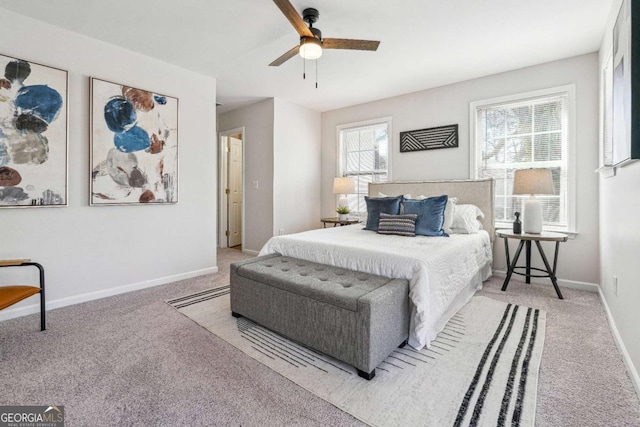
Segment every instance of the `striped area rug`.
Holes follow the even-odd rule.
[[[166,301],[172,307],[248,355],[323,399],[370,425],[381,426],[414,425],[423,426],[532,426],[534,422],[538,374],[545,333],[545,311],[500,302],[484,297],[475,297],[453,317],[429,348],[417,351],[409,347],[395,350],[377,369],[375,378],[369,382],[358,377],[355,369],[337,360],[291,341],[244,318],[232,318],[229,306],[229,285]]]

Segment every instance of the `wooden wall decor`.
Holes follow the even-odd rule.
[[[400,152],[409,152],[458,147],[458,124],[453,125],[449,125],[410,131],[400,132]]]

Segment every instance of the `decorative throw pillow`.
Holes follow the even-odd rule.
[[[476,205],[466,204],[459,204],[461,205],[456,205],[454,215],[451,231],[452,234],[476,234],[481,228],[481,224],[478,218],[484,218],[484,214],[482,212]]]
[[[402,199],[403,214],[416,214],[417,216],[415,231],[417,235],[434,236],[448,236],[443,229],[445,210],[448,199],[447,194],[442,196],[432,197],[420,200],[416,199]]]
[[[442,227],[446,235],[451,233],[451,227],[453,220],[454,213],[455,207],[458,201],[457,197],[449,197],[445,208],[444,217],[444,223]],[[405,194],[403,199],[410,199],[421,200],[429,198],[423,195],[419,195],[415,197],[412,197],[411,194]],[[382,193],[379,193],[379,196],[382,197]],[[402,208],[401,206],[401,214],[402,212]]]
[[[374,231],[378,231],[378,225],[381,213],[395,215],[399,214],[401,199],[402,201],[402,196],[395,197],[371,198],[365,195],[365,200],[367,207],[367,220],[365,229]]]
[[[386,213],[380,213],[378,231],[379,234],[391,234],[405,236],[416,236],[416,220],[418,215],[414,214],[394,215],[384,214]]]

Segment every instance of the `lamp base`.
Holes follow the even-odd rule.
[[[534,197],[532,197],[524,202],[523,211],[523,219],[522,228],[523,232],[533,234],[540,234],[542,231],[542,208],[540,202]]]
[[[346,195],[345,194],[341,194],[339,198],[338,205],[341,206],[347,206],[348,204],[348,200]]]

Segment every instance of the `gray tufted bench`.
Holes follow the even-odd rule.
[[[236,317],[242,316],[289,338],[354,366],[362,378],[370,379],[374,377],[376,367],[396,348],[405,344],[408,337],[409,321],[408,281],[403,279],[393,279],[273,254],[231,264],[230,281],[232,314]]]

